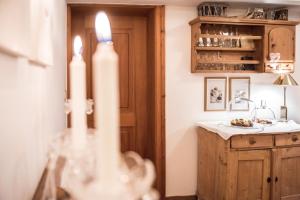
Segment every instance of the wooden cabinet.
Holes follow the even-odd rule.
[[[267,38],[265,41],[265,47],[264,51],[265,59],[265,71],[268,72],[272,72],[278,69],[287,71],[292,72],[294,71],[295,55],[295,26],[284,26],[269,25],[265,26],[265,38]],[[272,63],[270,56],[273,53],[279,53],[280,55],[280,59],[275,62],[277,63]]]
[[[273,72],[280,70],[293,71],[295,59],[295,27],[299,22],[276,20],[242,19],[237,18],[215,17],[200,16],[190,22],[191,28],[191,69],[192,73],[240,72],[239,73]],[[275,61],[270,59],[270,53],[280,53],[280,60]]]
[[[268,52],[271,53],[280,53],[280,60],[289,60],[294,61],[295,49],[295,39],[294,41],[295,34],[294,27],[285,27],[277,26],[272,28],[271,28],[268,34]]]
[[[273,151],[273,157],[274,162],[273,169],[273,194],[274,200],[296,200],[300,199],[300,147],[295,147],[291,148],[285,148],[277,149]]]
[[[236,151],[231,153],[229,162],[230,164],[229,169],[231,172],[228,181],[229,186],[230,190],[229,189],[228,199],[244,200],[269,199],[270,195],[270,184],[271,180],[270,159],[270,150],[256,150],[254,151]]]
[[[255,200],[259,199],[264,200],[300,200],[300,145],[296,137],[300,136],[300,133],[272,134],[272,133],[260,135],[258,134],[232,136],[229,140],[225,140],[215,133],[206,130],[202,128],[198,128],[198,184],[197,188],[199,200]]]

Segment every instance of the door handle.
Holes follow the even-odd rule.
[[[268,184],[269,183],[272,181],[271,177],[268,177],[267,180]]]
[[[275,179],[275,183],[278,182],[278,177],[276,175]]]

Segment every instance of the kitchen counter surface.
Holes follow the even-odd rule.
[[[298,132],[300,131],[300,124],[298,124],[292,120],[291,120],[287,122],[274,122],[274,124],[270,125],[263,125],[255,123],[253,127],[248,128],[238,127],[234,127],[230,125],[230,122],[226,121],[201,121],[196,123],[196,126],[201,127],[209,131],[217,133],[219,136],[226,140],[230,138],[235,135],[256,134],[270,134],[283,133]]]

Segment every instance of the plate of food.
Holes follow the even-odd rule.
[[[253,122],[251,120],[247,119],[239,118],[241,119],[235,119],[231,120],[230,125],[231,127],[242,128],[251,129],[255,129],[259,127],[255,127]]]
[[[271,126],[275,124],[277,122],[267,119],[261,119],[257,118],[255,121],[255,123],[256,123],[263,126]]]

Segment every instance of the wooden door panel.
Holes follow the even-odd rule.
[[[261,199],[262,195],[263,176],[263,160],[240,160],[238,165],[238,170],[237,191],[237,199],[241,200],[252,199]]]
[[[119,72],[120,106],[121,144],[121,149],[124,151],[132,150],[138,152],[140,155],[145,156],[147,147],[147,132],[148,114],[147,109],[148,101],[147,97],[148,93],[147,88],[148,81],[147,72],[147,57],[146,43],[142,43],[142,41],[146,41],[147,21],[145,17],[125,17],[115,16],[111,18],[112,34],[112,38],[115,50],[119,56]],[[93,98],[93,86],[92,75],[93,71],[92,66],[92,60],[93,52],[95,52],[98,43],[93,26],[95,26],[87,21],[92,19],[90,14],[85,21],[86,25],[86,31],[88,47],[89,47],[88,56],[89,63],[87,64],[88,72],[88,98]],[[89,127],[94,127],[94,116],[88,116],[88,123]]]
[[[274,164],[274,177],[276,180],[274,186],[274,199],[278,200],[280,199],[289,200],[300,199],[300,147],[295,147],[291,148],[284,148],[275,150],[273,154]]]
[[[119,67],[120,65],[119,71],[120,75],[119,79],[120,91],[120,108],[123,109],[130,109],[130,103],[133,99],[132,97],[130,100],[130,94],[134,93],[133,92],[132,84],[130,84],[130,80],[132,79],[132,74],[130,69],[129,56],[133,56],[130,53],[130,32],[126,32],[122,33],[122,32],[117,33],[113,31],[113,38],[115,49],[119,56]]]
[[[300,192],[300,155],[296,156],[298,157],[288,158],[284,158],[280,161],[282,162],[281,165],[282,165],[281,170],[281,177],[280,175],[281,183],[281,195],[284,196],[289,196],[292,194],[300,196],[299,194]]]
[[[295,42],[294,37],[295,39],[295,32],[289,28],[287,27],[278,27],[271,29],[271,31],[269,33],[269,53],[280,53],[280,60],[294,60]]]
[[[255,200],[259,199],[264,200],[269,200],[270,195],[270,183],[267,181],[270,176],[270,150],[254,150],[252,151],[240,151],[232,152],[229,157],[231,165],[229,167],[229,174],[228,178],[229,182],[229,195],[227,199],[234,200]]]
[[[122,127],[120,132],[121,142],[121,151],[124,152],[130,151],[136,149],[136,135],[135,130],[131,127]]]

